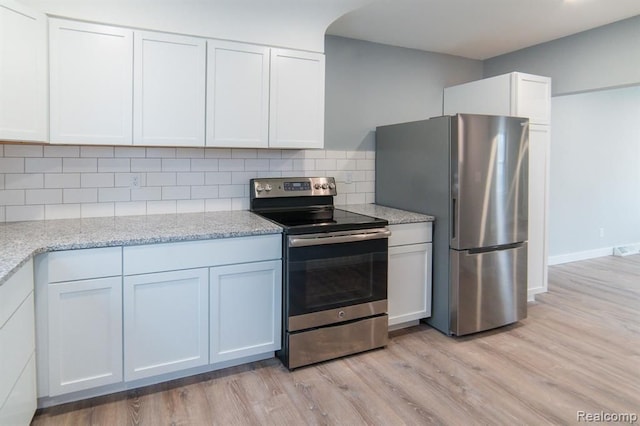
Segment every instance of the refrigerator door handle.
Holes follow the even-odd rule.
[[[454,240],[456,239],[457,227],[457,200],[454,196],[452,199],[452,209],[451,216],[452,220],[451,231],[451,239]]]
[[[524,242],[518,242],[514,243],[495,246],[486,247],[470,249],[467,251],[470,255],[474,254],[478,254],[482,253],[500,251],[505,250],[509,250],[521,247],[524,245]]]

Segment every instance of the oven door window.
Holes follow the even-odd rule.
[[[290,248],[288,253],[286,290],[287,294],[288,315],[292,316],[380,300],[387,299],[387,269],[388,239],[378,239],[369,241]]]

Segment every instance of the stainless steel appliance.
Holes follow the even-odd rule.
[[[250,210],[283,226],[283,324],[282,349],[276,353],[286,366],[291,369],[318,362],[384,346],[388,341],[387,290],[388,235],[387,221],[334,208],[333,198],[336,194],[335,178],[294,177],[254,179],[250,181]]]
[[[382,205],[435,215],[433,251],[433,300],[432,315],[426,322],[448,335],[463,335],[502,326],[525,318],[527,305],[528,175],[528,120],[523,118],[460,114],[453,116],[443,116],[421,121],[378,127],[376,133],[376,202]]]

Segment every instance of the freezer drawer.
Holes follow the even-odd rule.
[[[527,242],[490,251],[479,251],[468,250],[462,251],[450,250],[451,285],[450,292],[450,315],[451,333],[459,336],[502,326],[525,318],[527,314]]]

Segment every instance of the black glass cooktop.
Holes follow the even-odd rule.
[[[362,229],[384,227],[389,223],[385,220],[355,213],[340,209],[330,208],[321,208],[315,209],[310,209],[283,210],[264,212],[255,212],[260,215],[284,227],[287,234],[296,234],[320,232],[327,232]]]

